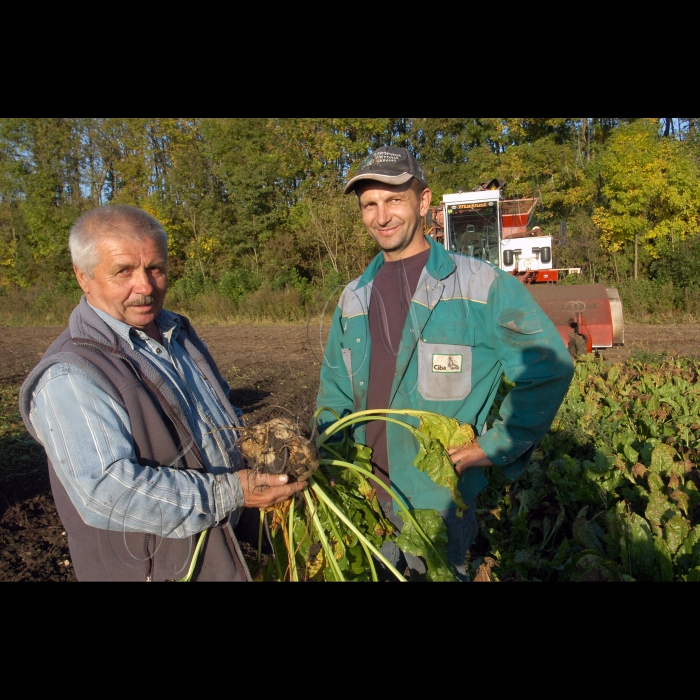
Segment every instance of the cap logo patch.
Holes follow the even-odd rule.
[[[350,179],[344,189],[344,194],[349,194],[355,187],[357,180],[372,179],[391,184],[404,184],[413,177],[425,187],[428,186],[423,169],[412,154],[405,148],[382,147],[382,148],[367,156],[362,162],[356,175]]]
[[[376,163],[394,163],[402,159],[401,154],[386,152],[379,152],[372,155],[372,156],[365,160],[360,169],[364,170],[372,166]]]

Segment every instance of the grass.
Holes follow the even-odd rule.
[[[273,290],[268,287],[264,287],[237,302],[218,294],[202,294],[192,299],[180,299],[176,297],[169,301],[168,308],[189,317],[193,322],[203,325],[226,325],[235,323],[256,321],[295,322],[306,320],[308,313],[307,306],[301,295],[295,289]]]
[[[614,286],[618,289],[622,300],[625,321],[629,323],[646,323],[653,324],[676,323],[700,323],[700,289],[695,287],[681,288],[674,287],[672,283],[663,283],[647,280],[624,280]]]
[[[27,289],[13,288],[8,289],[0,297],[0,325],[11,326],[67,326],[69,315],[81,297],[77,293],[61,294],[53,290],[47,290],[39,285]]]
[[[200,325],[232,325],[238,323],[296,323],[308,320],[310,306],[296,290],[288,288],[283,290],[272,290],[268,287],[264,287],[239,301],[235,301],[218,294],[202,294],[192,299],[183,298],[174,293],[166,298],[166,308],[187,316],[194,323]],[[80,299],[80,294],[60,294],[37,287],[26,289],[12,289],[0,296],[0,326],[66,326],[72,311]]]
[[[215,292],[187,296],[176,286],[172,286],[166,301],[167,308],[186,315],[197,325],[233,325],[243,323],[299,323],[322,313],[325,301],[319,293],[319,299],[312,299],[295,288],[273,289],[267,284],[237,301]],[[613,286],[618,287],[623,303],[625,323],[665,324],[670,323],[683,324],[700,323],[700,288],[675,289],[671,283],[664,284],[647,280],[625,280]],[[80,299],[80,289],[71,289],[63,292],[37,285],[28,289],[8,288],[0,296],[0,325],[13,326],[66,326],[72,310]],[[335,305],[336,293],[326,308],[326,314],[330,316]]]

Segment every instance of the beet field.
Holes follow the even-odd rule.
[[[700,581],[700,473],[698,469],[700,425],[697,342],[698,327],[629,326],[625,348],[578,358],[573,383],[552,427],[534,453],[527,471],[513,484],[488,469],[489,484],[478,500],[479,533],[466,562],[471,581],[509,582],[524,581]],[[259,513],[248,511],[238,530],[251,569],[259,580],[326,580],[371,581],[377,572],[374,550],[396,533],[377,510],[375,484],[368,472],[368,454],[349,444],[339,447],[328,440],[308,496],[264,516],[277,556],[273,557],[266,537],[258,558]],[[43,453],[24,431],[15,402],[21,381],[61,328],[4,328],[0,344],[0,494],[0,581],[75,581],[63,529],[52,502]],[[282,414],[305,426],[313,416],[319,369],[320,334],[302,325],[207,327],[200,329],[251,426]],[[399,544],[432,558],[428,580],[451,580],[452,574],[441,565],[442,534],[427,512],[413,512]],[[424,424],[426,454],[440,456],[436,441],[450,441],[451,426]],[[449,480],[443,459],[425,459],[424,467]],[[508,381],[501,381],[501,398],[508,392]],[[399,571],[388,577],[398,581],[406,572]],[[499,418],[496,404],[490,420]]]

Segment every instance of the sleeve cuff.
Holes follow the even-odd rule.
[[[237,472],[230,472],[216,477],[214,498],[215,497],[217,521],[220,522],[234,511],[239,510],[244,507],[244,497],[242,488],[239,477]]]
[[[491,462],[508,476],[506,469],[513,465],[520,464],[524,457],[526,462],[518,474],[523,472],[529,460],[529,456],[534,448],[534,442],[510,438],[499,425],[493,428],[477,438],[477,442]]]

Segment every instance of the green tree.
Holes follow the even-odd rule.
[[[0,140],[2,151],[0,180],[2,209],[2,235],[0,257],[5,285],[10,280],[24,287],[39,277],[48,275],[58,264],[69,268],[67,238],[71,223],[82,210],[80,141],[75,119],[8,119],[0,121]]]
[[[634,248],[634,279],[638,278],[639,243],[643,243],[653,257],[657,257],[664,245],[697,234],[700,211],[700,189],[698,168],[679,141],[660,137],[658,120],[648,119],[621,126],[610,136],[605,152],[600,155],[600,171],[603,184],[601,191],[606,203],[594,209],[593,220],[602,232],[602,243],[609,252],[613,253],[621,248],[626,241],[632,241]]]

